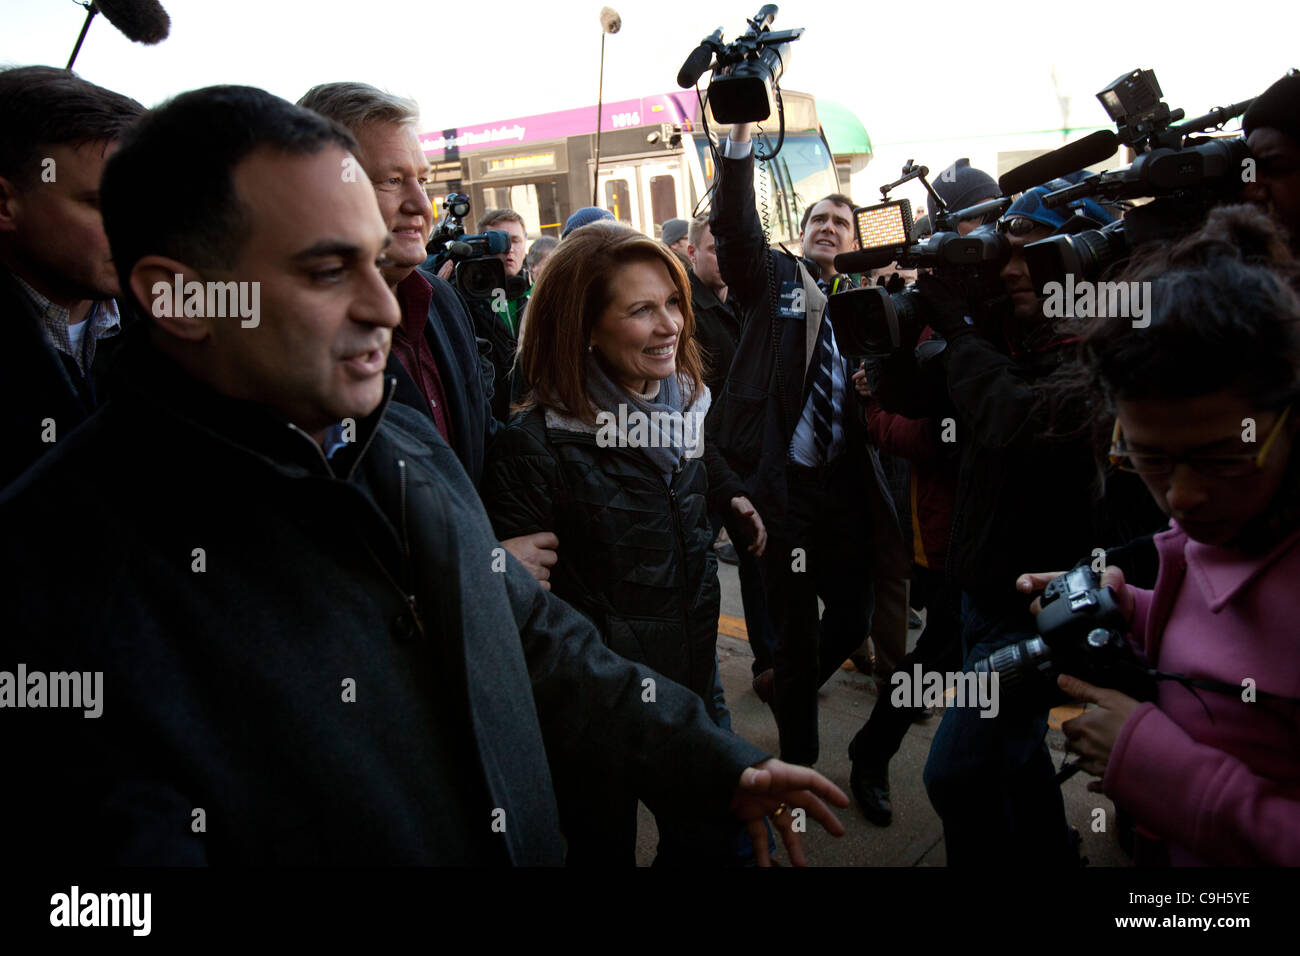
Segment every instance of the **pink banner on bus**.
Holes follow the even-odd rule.
[[[443,159],[448,148],[457,149],[462,153],[479,149],[566,138],[570,136],[594,133],[596,106],[587,107],[500,121],[481,125],[424,133],[419,138],[426,155],[433,160]],[[601,132],[613,131],[650,124],[694,122],[699,109],[695,91],[688,90],[602,104]]]

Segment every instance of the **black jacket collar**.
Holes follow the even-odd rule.
[[[140,323],[129,331],[110,379],[109,396],[114,404],[142,406],[148,416],[167,416],[175,425],[204,435],[236,451],[261,458],[278,470],[292,475],[313,474],[349,479],[367,450],[391,400],[397,381],[391,376],[386,377],[383,399],[377,409],[357,424],[355,439],[328,459],[313,438],[267,405],[226,396],[190,375],[149,341],[148,323]]]

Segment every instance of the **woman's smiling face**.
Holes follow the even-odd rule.
[[[684,322],[680,293],[664,263],[656,260],[641,260],[627,263],[614,269],[607,280],[611,296],[592,330],[590,344],[603,361],[616,381],[627,389],[643,393],[649,390],[649,383],[670,377],[676,370],[676,357]]]

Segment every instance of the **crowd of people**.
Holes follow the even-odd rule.
[[[467,296],[427,247],[434,224],[416,102],[353,81],[315,85],[295,104],[248,86],[189,91],[151,110],[62,69],[23,66],[0,74],[0,308],[11,361],[1,382],[0,561],[11,604],[0,658],[6,746],[28,773],[0,797],[15,858],[114,864],[633,864],[639,799],[657,818],[659,867],[766,865],[779,839],[799,865],[808,821],[838,835],[849,797],[820,772],[818,689],[849,659],[875,678],[877,702],[850,746],[850,792],[872,825],[892,825],[889,766],[911,723],[934,714],[894,689],[900,674],[969,672],[1035,639],[1044,588],[1067,569],[1092,562],[1124,617],[1128,642],[1157,680],[1147,700],[1064,671],[1053,690],[1091,707],[1062,728],[1078,766],[1121,812],[1138,862],[1300,865],[1300,655],[1294,651],[1300,522],[1300,74],[1290,73],[1258,97],[1243,118],[1256,174],[1182,234],[1142,245],[1115,275],[1151,288],[1147,323],[1047,316],[1024,246],[1119,221],[1126,208],[1090,200],[1049,208],[1046,183],[956,230],[994,227],[1009,250],[996,278],[1006,309],[984,312],[940,269],[914,277],[924,327],[883,355],[847,355],[834,332],[848,292],[908,279],[838,272],[836,258],[859,248],[853,197],[835,192],[803,206],[798,253],[768,245],[755,203],[753,128],[737,123],[721,141],[707,212],[647,238],[594,206],[575,211],[558,237],[532,237],[515,209],[482,210],[476,228],[505,235],[501,295]],[[923,774],[952,865],[1080,865],[1046,738],[1049,706],[1004,687],[1005,707],[946,706]],[[780,745],[775,757],[733,733],[716,651],[720,605],[717,542],[723,533],[735,550],[757,696],[771,707]],[[949,211],[1001,195],[994,178],[959,159],[932,184]],[[102,680],[101,714],[82,712],[91,683]],[[924,631],[909,650],[912,612],[924,612]]]

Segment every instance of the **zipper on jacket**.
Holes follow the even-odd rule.
[[[300,435],[309,442],[324,465],[328,473],[333,474],[331,467],[328,460],[318,442],[301,428],[293,423],[287,423],[290,430]]]
[[[686,677],[687,687],[693,675],[693,653],[688,626],[689,612],[686,599],[687,577],[684,536],[679,511],[675,484],[682,470],[680,460],[673,472],[668,488],[668,495],[674,531],[674,541],[677,552],[678,563],[682,573],[682,583],[679,589],[679,602],[681,606],[680,624],[687,657]]]
[[[405,579],[410,580],[410,551],[407,521],[407,466],[404,459],[399,458],[397,463],[399,472],[399,508],[404,561]],[[410,610],[417,629],[422,637],[426,634],[416,596],[410,588],[400,588]]]

